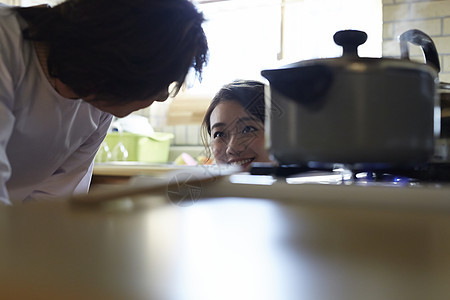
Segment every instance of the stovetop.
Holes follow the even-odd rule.
[[[268,175],[280,178],[286,178],[287,182],[297,183],[318,181],[343,182],[349,182],[357,184],[383,183],[404,184],[434,182],[450,183],[450,163],[433,163],[407,168],[367,169],[352,169],[340,164],[336,164],[329,168],[320,168],[303,165],[281,165],[275,166],[271,164],[263,163],[254,163],[249,173],[253,175]]]
[[[435,210],[439,211],[450,210],[450,164],[434,164],[411,169],[367,170],[352,170],[338,164],[332,169],[319,169],[296,165],[284,166],[275,166],[260,164],[255,164],[250,172],[242,172],[234,173],[201,190],[202,197],[208,198],[223,197],[255,198],[268,199],[288,203],[314,205],[325,205],[357,207],[418,210]]]

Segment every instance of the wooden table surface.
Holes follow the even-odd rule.
[[[125,161],[123,162],[118,162],[98,163],[94,164],[93,175],[112,176],[124,176],[147,175],[163,175],[169,172],[183,168],[184,166],[180,165],[168,164],[155,164],[139,162]]]
[[[215,300],[226,299],[288,300],[314,299],[351,300],[392,299],[399,300],[450,299],[450,212],[446,210],[408,210],[397,208],[323,204],[256,198],[209,198],[175,204],[165,195],[145,195],[96,205],[78,205],[52,202],[0,208],[0,299],[158,299]],[[299,186],[299,199],[303,192]]]
[[[134,176],[163,176],[168,173],[182,168],[185,166],[179,166],[171,164],[155,164],[139,162],[126,161],[122,162],[96,163],[94,166],[91,184],[93,186],[101,184],[122,184],[126,183]]]

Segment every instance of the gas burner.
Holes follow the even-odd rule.
[[[420,182],[418,179],[407,176],[400,175],[396,174],[385,173],[365,172],[359,172],[354,174],[353,179],[356,184],[361,184],[368,185],[380,183],[387,184],[393,186],[408,186],[413,185]]]

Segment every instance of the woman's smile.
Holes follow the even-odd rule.
[[[217,163],[241,166],[244,169],[248,169],[250,165],[253,161],[264,162],[270,162],[265,146],[264,137],[264,126],[261,121],[252,116],[236,101],[231,100],[222,102],[216,106],[212,113],[210,118],[211,122],[211,147]]]

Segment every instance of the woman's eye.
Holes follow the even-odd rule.
[[[254,132],[258,130],[256,127],[252,126],[245,126],[242,131],[242,133],[247,133]]]
[[[213,138],[215,139],[217,138],[224,137],[224,133],[219,131],[217,131],[213,134]]]

